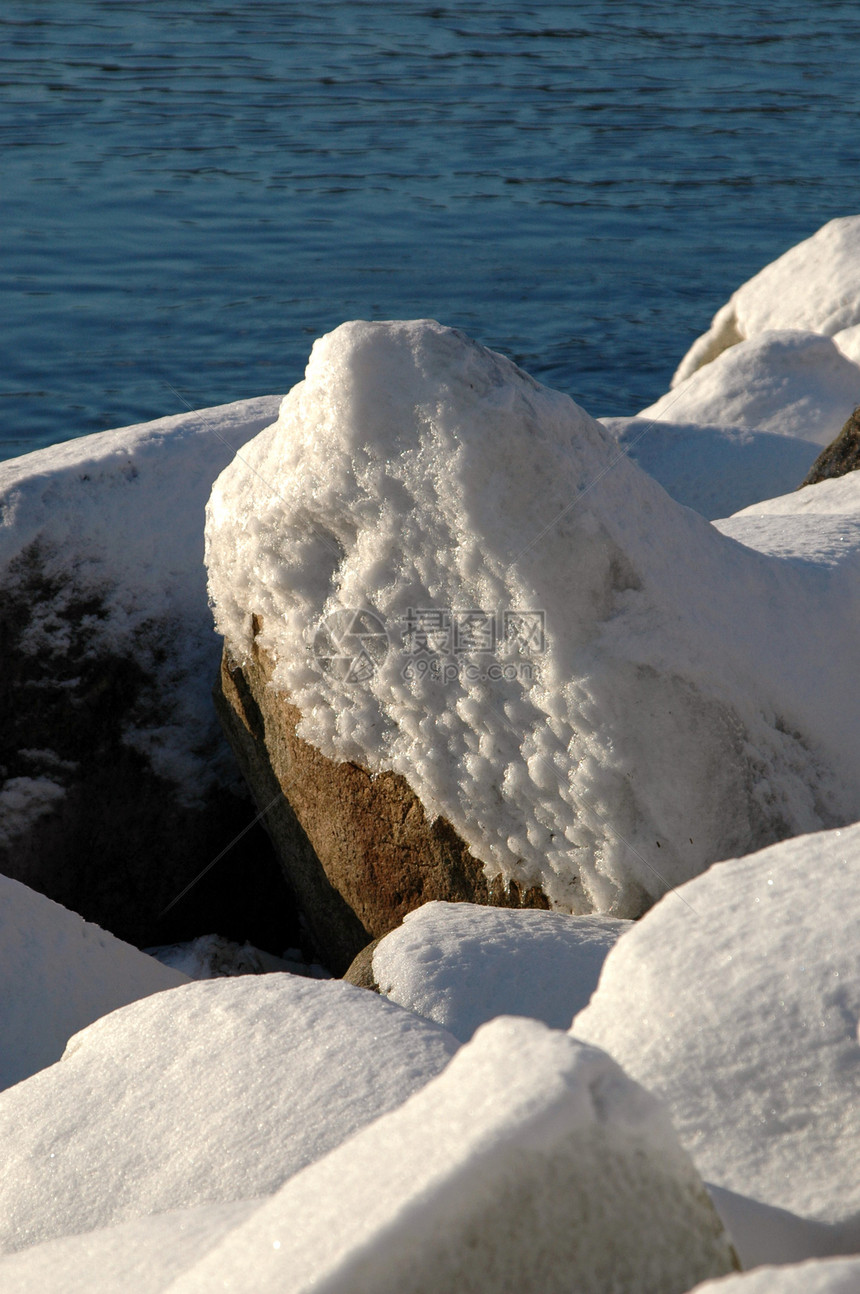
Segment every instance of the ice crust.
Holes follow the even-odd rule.
[[[16,881],[0,875],[0,1088],[7,1088],[59,1060],[71,1036],[107,1013],[138,999],[188,982],[184,974],[166,967],[74,913]]]
[[[319,982],[283,973],[189,983],[109,1014],[72,1038],[61,1061],[0,1095],[0,1136],[4,1149],[4,1172],[0,1180],[0,1251],[6,1252],[167,1210],[261,1196],[277,1190],[286,1179],[376,1117],[401,1103],[445,1066],[459,1045],[445,1030],[373,994],[336,981]]]
[[[847,216],[831,220],[809,238],[794,246],[741,286],[715,315],[709,330],[695,341],[677,369],[671,385],[676,386],[697,369],[713,360],[728,347],[768,330],[797,329],[833,336],[860,323],[860,216]]]
[[[378,1120],[296,1177],[171,1286],[172,1294],[197,1294],[214,1289],[246,1293],[251,1269],[255,1294],[441,1294],[482,1293],[560,1294],[564,1291],[684,1292],[697,1280],[731,1270],[733,1256],[699,1179],[658,1103],[623,1074],[607,1056],[535,1021],[502,1018],[484,1026],[437,1078],[398,1109]]]
[[[831,338],[810,332],[784,330],[765,332],[738,343],[676,385],[669,392],[637,415],[643,419],[728,426],[793,437],[825,446],[836,437],[860,400],[860,367],[846,357]]]
[[[468,1041],[480,1025],[499,1015],[529,1016],[556,1028],[568,1028],[574,1015],[588,1003],[609,949],[633,923],[604,916],[571,916],[537,910],[506,910],[461,903],[430,902],[406,916],[402,925],[384,937],[374,949],[371,964],[379,989],[386,997],[444,1026],[461,1041]]]
[[[150,678],[150,716],[145,724],[126,719],[124,739],[147,757],[155,772],[174,782],[189,802],[195,802],[210,785],[232,777],[213,755],[222,744],[211,706],[211,681],[218,667],[218,640],[212,633],[202,564],[204,507],[215,477],[248,439],[273,420],[280,397],[269,396],[168,417],[148,423],[84,437],[0,463],[0,587],[13,589],[35,569],[44,591],[32,602],[24,647],[33,654],[61,655],[68,650],[68,625],[64,614],[70,603],[99,602],[99,613],[88,613],[83,624],[91,653],[125,656],[137,662]],[[35,760],[42,780],[50,780],[51,759]]]
[[[860,1220],[860,1072],[858,942],[860,903],[857,884],[860,825],[785,841],[751,856],[719,863],[656,905],[609,953],[592,1002],[574,1021],[573,1034],[608,1050],[629,1073],[665,1100],[680,1138],[706,1180],[752,1200],[832,1225],[854,1223],[853,1250]]]
[[[274,685],[287,691],[302,713],[300,734],[330,757],[403,773],[431,817],[444,814],[492,874],[542,887],[558,909],[635,916],[654,898],[720,858],[860,816],[860,729],[854,698],[860,516],[830,541],[826,562],[800,523],[774,558],[739,545],[669,498],[658,484],[623,456],[605,429],[568,398],[542,387],[502,357],[431,321],[346,324],[315,343],[305,378],[283,401],[277,423],[256,437],[215,483],[207,514],[206,557],[217,626],[240,661],[251,648],[251,615],[263,617],[259,641],[275,658]],[[405,677],[403,630],[410,608],[545,611],[548,648],[539,657],[508,641],[495,658],[505,665],[535,667],[535,677],[484,678],[487,656],[465,654],[480,676],[441,683],[428,674]],[[384,622],[391,647],[370,678],[358,684],[323,666],[312,647],[325,617],[347,608],[370,609]]]

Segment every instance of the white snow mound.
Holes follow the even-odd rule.
[[[330,757],[403,774],[432,818],[444,814],[491,874],[537,886],[562,910],[636,916],[656,897],[713,862],[780,838],[860,818],[860,699],[854,686],[860,528],[824,570],[798,552],[776,561],[734,543],[669,496],[622,454],[605,429],[568,398],[539,385],[504,358],[431,321],[345,324],[314,345],[305,380],[284,399],[277,423],[256,437],[215,483],[207,514],[207,563],[217,625],[240,660],[251,646],[252,616],[263,617],[259,641],[275,658],[274,685],[287,691],[303,715],[299,734]]]
[[[574,1021],[573,1034],[606,1049],[638,1080],[665,1100],[681,1140],[706,1180],[755,1201],[830,1224],[844,1224],[860,1213],[860,1042],[860,983],[857,932],[860,922],[860,893],[856,884],[860,831],[860,826],[790,840],[749,857],[719,863],[653,908],[610,952],[591,1003]]]
[[[777,329],[799,329],[831,336],[860,323],[860,215],[832,219],[811,237],[794,246],[740,287],[714,317],[710,329],[695,341],[679,366],[671,385],[676,386],[698,368],[713,360],[728,347],[765,331]]]
[[[100,1017],[142,997],[186,983],[186,975],[170,969],[74,913],[16,881],[0,875],[0,1088],[7,1088],[59,1060],[70,1037]]]
[[[860,367],[847,358],[829,337],[803,331],[767,331],[728,349],[710,363],[691,374],[651,406],[641,411],[638,418],[745,428],[826,445],[836,437],[860,400]]]
[[[462,903],[431,902],[408,914],[402,925],[384,937],[373,951],[371,968],[382,995],[442,1025],[462,1041],[467,1041],[481,1024],[500,1015],[529,1016],[552,1027],[567,1028],[575,1014],[586,1005],[597,983],[602,965],[612,945],[633,923],[605,916],[570,916],[538,910],[507,910]]]
[[[291,1175],[375,1118],[403,1101],[445,1066],[459,1045],[445,1030],[371,993],[337,981],[319,982],[282,973],[194,982],[116,1011],[73,1037],[61,1062],[0,1095],[0,1135],[6,1169],[0,1181],[0,1252],[166,1210],[271,1194]]]
[[[521,1294],[558,1294],[569,1290],[686,1291],[697,1281],[732,1270],[731,1248],[699,1179],[657,1102],[627,1078],[608,1057],[534,1021],[502,1018],[482,1027],[442,1074],[399,1109],[381,1118],[295,1178],[170,1287],[175,1294],[248,1290],[251,1271],[254,1294],[401,1294],[517,1291]]]
[[[860,1286],[860,1257],[848,1258],[834,1258],[805,1262],[797,1265],[761,1267],[754,1271],[735,1274],[725,1278],[706,1282],[695,1287],[691,1294],[856,1294]]]

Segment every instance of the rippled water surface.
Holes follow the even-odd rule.
[[[855,4],[625,3],[509,3],[505,0],[469,0],[457,6],[412,0],[225,3],[151,0],[5,0],[0,13],[0,130],[2,134],[2,343],[0,457],[104,428],[249,395],[284,391],[300,378],[312,339],[345,319],[431,316],[462,327],[599,414],[634,412],[662,392],[680,355],[736,284],[833,216],[860,211],[860,146],[857,123],[860,10]]]

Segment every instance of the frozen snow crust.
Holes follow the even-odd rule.
[[[462,1041],[467,1041],[481,1024],[500,1015],[530,1016],[556,1028],[567,1028],[575,1013],[585,1006],[597,984],[602,965],[610,948],[632,923],[598,915],[575,917],[538,910],[508,910],[462,903],[429,902],[407,915],[402,925],[385,936],[372,952],[372,969],[381,994],[442,1025]]]
[[[676,386],[696,370],[736,343],[772,329],[800,329],[833,337],[860,324],[860,215],[833,219],[809,238],[794,246],[740,287],[714,317],[710,329],[695,342],[679,365],[671,385]],[[849,333],[846,351],[850,354],[854,336]]]
[[[433,321],[346,324],[315,343],[305,378],[283,401],[277,423],[251,441],[215,484],[207,513],[206,556],[217,624],[238,659],[250,649],[252,614],[263,618],[259,642],[275,657],[275,685],[286,690],[303,715],[299,734],[330,757],[403,773],[431,816],[444,815],[492,873],[541,887],[559,909],[637,915],[656,897],[721,858],[860,816],[860,730],[854,697],[860,517],[845,523],[824,556],[806,553],[804,529],[774,558],[738,545],[678,504],[622,454],[605,429],[568,398],[541,386],[503,358]],[[506,678],[486,678],[486,655],[465,653],[457,677],[444,684],[429,671],[409,674],[404,627],[415,608],[546,613],[546,651],[538,655],[513,639],[502,642],[494,659],[511,667]],[[363,682],[348,679],[318,656],[322,621],[351,608],[374,612],[386,627],[389,647]],[[448,660],[430,641],[427,662]]]
[[[484,1291],[548,1294],[576,1291],[682,1294],[700,1279],[732,1270],[733,1253],[693,1166],[682,1150],[658,1102],[624,1075],[607,1056],[535,1021],[501,1018],[482,1027],[440,1075],[398,1109],[375,1122],[297,1176],[170,1287],[174,1294],[194,1294],[215,1289],[247,1294],[251,1270],[255,1294],[459,1294]]]
[[[786,841],[750,857],[721,862],[656,905],[609,953],[595,995],[573,1024],[574,1035],[607,1049],[632,1076],[665,1100],[677,1132],[706,1181],[765,1204],[826,1223],[853,1225],[855,1249],[860,1218],[860,1038],[860,983],[857,932],[860,927],[860,895],[857,884],[860,824],[849,828]]]
[[[459,1045],[444,1029],[375,995],[339,982],[318,982],[282,973],[190,983],[113,1012],[72,1038],[61,1061],[0,1095],[0,1137],[4,1150],[4,1172],[0,1178],[0,1253],[166,1210],[271,1194],[289,1177],[373,1119],[401,1103],[445,1066]]]

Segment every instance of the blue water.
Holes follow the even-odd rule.
[[[832,0],[779,3],[540,3],[476,0],[454,5],[417,0],[265,0],[241,5],[195,0],[4,0],[0,18],[0,214],[2,297],[0,458],[89,432],[250,395],[284,391],[300,378],[313,338],[345,319],[430,316],[461,327],[600,414],[631,414],[665,390],[677,360],[736,285],[833,216],[860,211],[860,145],[857,128],[860,7]]]

